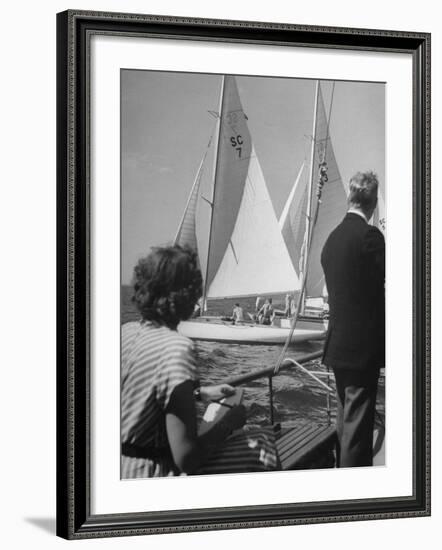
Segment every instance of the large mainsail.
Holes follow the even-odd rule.
[[[314,155],[312,160],[313,164],[313,181],[311,215],[315,212],[317,202],[316,193],[316,187],[320,162],[326,162],[328,180],[322,191],[322,200],[317,221],[313,233],[312,241],[310,245],[310,256],[306,288],[306,296],[322,296],[325,282],[322,267],[320,261],[320,257],[324,244],[330,233],[342,220],[347,210],[347,198],[334,153],[329,130],[329,122],[325,108],[320,84],[318,84],[318,99],[316,123]]]
[[[211,222],[208,250],[207,271],[205,285],[208,290],[219,268],[227,248],[231,245],[231,238],[238,214],[243,195],[248,173],[252,146],[251,138],[246,119],[240,100],[235,78],[231,76],[225,76],[220,118],[220,127],[216,161]]]
[[[337,226],[344,216],[347,208],[347,199],[345,189],[339,171],[334,153],[329,130],[329,123],[319,82],[317,82],[316,113],[313,131],[312,156],[310,166],[311,182],[302,177],[295,185],[300,189],[294,191],[290,206],[286,205],[287,213],[285,220],[281,218],[280,225],[295,268],[304,271],[307,246],[307,233],[309,229],[308,219],[314,216],[317,204],[316,191],[320,163],[326,162],[328,180],[322,191],[322,201],[310,245],[306,289],[305,296],[316,297],[323,295],[325,282],[320,260],[321,251],[330,232]],[[308,204],[308,198],[309,192],[311,197],[310,208]]]

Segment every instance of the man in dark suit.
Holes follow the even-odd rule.
[[[329,298],[330,319],[323,359],[324,364],[332,368],[335,374],[337,394],[337,418],[338,450],[337,455],[339,467],[372,466],[373,429],[379,369],[385,364],[385,243],[383,235],[377,228],[368,224],[377,204],[378,181],[374,172],[357,173],[351,180],[348,199],[349,209],[344,219],[332,232],[325,243],[321,256]]]

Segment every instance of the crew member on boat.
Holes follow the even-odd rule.
[[[232,323],[234,324],[243,323],[244,321],[244,311],[242,307],[241,307],[239,303],[235,303],[235,304],[232,315]]]
[[[323,248],[321,258],[327,286],[330,318],[323,359],[324,364],[332,368],[335,374],[337,394],[337,419],[338,448],[337,457],[339,467],[370,466],[373,460],[373,433],[377,388],[380,368],[385,366],[385,301],[384,292],[385,270],[385,241],[381,231],[368,223],[376,207],[378,191],[378,178],[373,172],[358,173],[351,178],[349,188],[349,209],[343,221],[332,231]]]
[[[134,301],[141,315],[141,321],[124,324],[122,328],[122,385],[121,392],[122,478],[139,478],[198,473],[218,473],[259,471],[277,468],[277,457],[272,429],[263,428],[242,433],[229,435],[233,431],[245,423],[245,410],[240,404],[229,408],[223,417],[202,435],[198,436],[195,400],[217,401],[234,393],[235,389],[231,385],[199,386],[193,342],[176,331],[178,323],[191,317],[197,297],[201,296],[201,276],[196,255],[190,248],[176,247],[157,248],[138,262],[134,272]]]
[[[251,315],[251,320],[252,320],[256,323],[260,322],[259,321],[258,315],[261,308],[261,300],[262,300],[261,296],[258,295],[256,298],[255,305],[255,310],[252,316]]]
[[[196,303],[194,307],[194,311],[192,317],[195,318],[200,317],[203,313],[203,299],[201,296]]]
[[[285,297],[285,302],[284,317],[289,318],[290,318],[291,312],[291,294],[287,293]]]
[[[273,307],[272,298],[266,299],[264,304],[261,308],[258,313],[258,323],[266,325],[271,325],[273,321],[275,313]]]

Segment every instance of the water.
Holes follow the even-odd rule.
[[[215,342],[195,341],[200,378],[203,385],[220,383],[231,377],[249,373],[264,368],[275,365],[283,346],[229,344]],[[294,426],[308,422],[323,423],[327,421],[326,390],[308,376],[297,369],[283,372],[273,379],[274,421],[282,423],[286,426]],[[252,426],[260,426],[270,424],[268,378],[263,378],[241,386],[245,390],[243,402],[247,410],[247,425]],[[131,301],[131,287],[123,287],[121,309],[122,323],[140,319],[138,313]],[[238,300],[227,299],[210,301],[208,313],[212,315],[231,315],[233,304]],[[290,347],[286,357],[293,357],[321,349],[321,343],[313,342]],[[377,409],[381,416],[385,415],[385,382],[381,378],[377,398],[378,402]],[[254,311],[255,297],[239,300],[243,307],[250,312]],[[326,372],[327,369],[316,361],[305,365],[310,370]],[[272,297],[275,307],[283,309],[284,295]],[[334,416],[335,402],[332,394],[332,419]],[[328,381],[324,376],[321,380]]]

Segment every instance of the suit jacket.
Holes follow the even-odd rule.
[[[332,232],[325,243],[321,256],[321,260],[329,296],[330,319],[323,359],[324,364],[332,367],[359,370],[368,370],[380,368],[385,365],[385,241],[381,232],[376,227],[369,225],[359,214],[347,213],[344,219]]]

